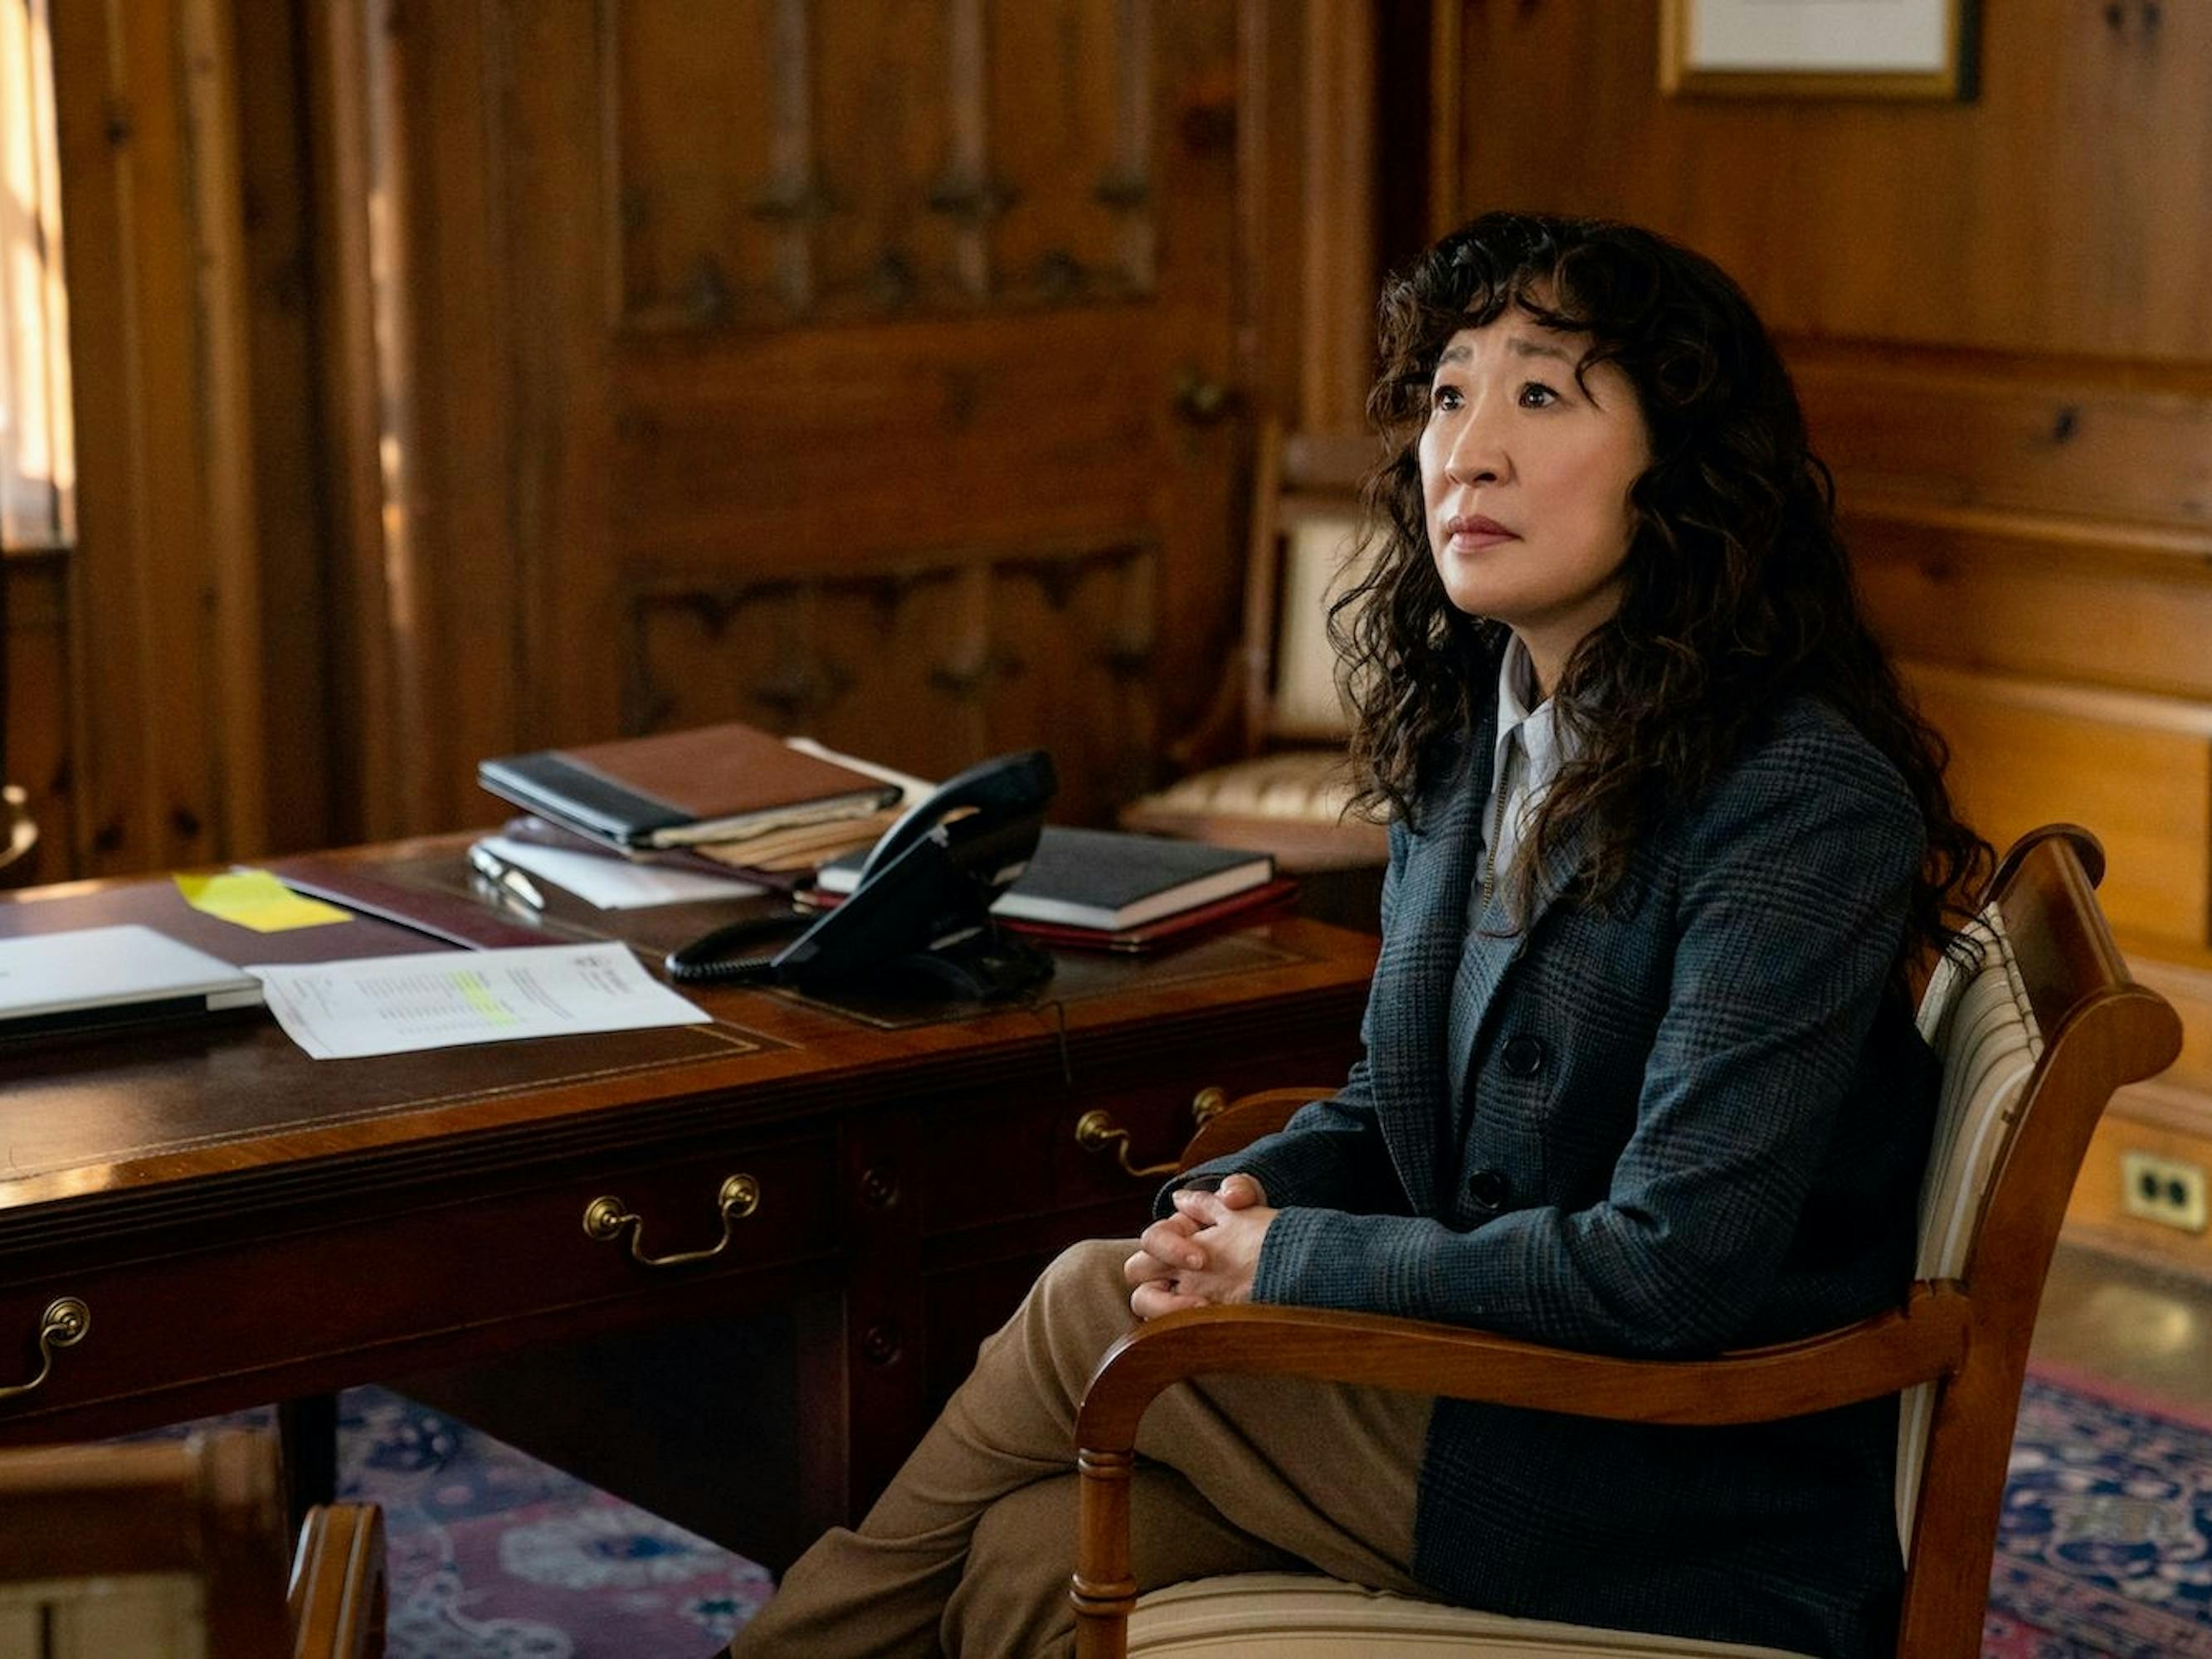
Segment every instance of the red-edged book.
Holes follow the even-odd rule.
[[[993,906],[993,915],[1011,929],[1053,944],[1085,949],[1141,952],[1211,926],[1244,921],[1283,903],[1296,891],[1295,883],[1278,878],[1269,854],[1159,836],[1054,825],[1046,826],[1027,868]],[[830,860],[816,875],[817,902],[827,906],[854,890],[865,853]]]
[[[1290,909],[1300,890],[1295,879],[1278,877],[1258,887],[1153,921],[1113,931],[998,917],[1007,930],[1054,947],[1127,953],[1148,952],[1214,929],[1245,925]],[[793,897],[801,908],[829,910],[843,902],[849,895],[813,888],[799,890]]]
[[[1154,921],[1111,932],[1042,922],[1006,921],[1007,928],[1044,944],[1069,948],[1139,953],[1152,951],[1213,928],[1244,925],[1291,908],[1298,893],[1298,884],[1290,878],[1276,878],[1258,887]]]

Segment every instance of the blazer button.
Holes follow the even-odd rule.
[[[1510,1075],[1521,1078],[1534,1078],[1542,1071],[1547,1056],[1546,1047],[1540,1038],[1523,1034],[1512,1036],[1504,1045],[1501,1057],[1505,1070]]]
[[[1504,1208],[1511,1194],[1510,1180],[1504,1171],[1494,1169],[1484,1169],[1473,1173],[1468,1179],[1467,1188],[1470,1199],[1480,1206],[1495,1212]]]

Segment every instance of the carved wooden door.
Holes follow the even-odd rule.
[[[394,307],[380,325],[403,363],[386,437],[384,574],[361,684],[389,687],[362,707],[364,775],[400,786],[365,814],[370,831],[484,818],[469,776],[483,753],[738,717],[935,775],[1015,746],[1050,746],[1063,775],[1060,817],[1096,817],[1144,785],[1161,740],[1203,707],[1234,623],[1242,253],[1238,100],[1259,23],[1225,0],[496,0],[482,7],[394,6],[373,44],[393,112],[369,184],[390,190]]]

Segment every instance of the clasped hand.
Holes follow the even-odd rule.
[[[1139,1318],[1148,1319],[1195,1306],[1249,1303],[1264,1235],[1278,1212],[1267,1206],[1261,1182],[1248,1174],[1227,1176],[1218,1192],[1182,1189],[1172,1195],[1176,1212],[1155,1223],[1141,1236],[1139,1250],[1124,1263],[1125,1278],[1133,1288],[1130,1305]]]

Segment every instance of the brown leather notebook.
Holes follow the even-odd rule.
[[[899,790],[849,768],[794,750],[774,736],[737,722],[692,730],[485,760],[478,767],[478,781],[488,791],[580,834],[625,849],[740,842],[776,830],[865,815],[894,802]]]

